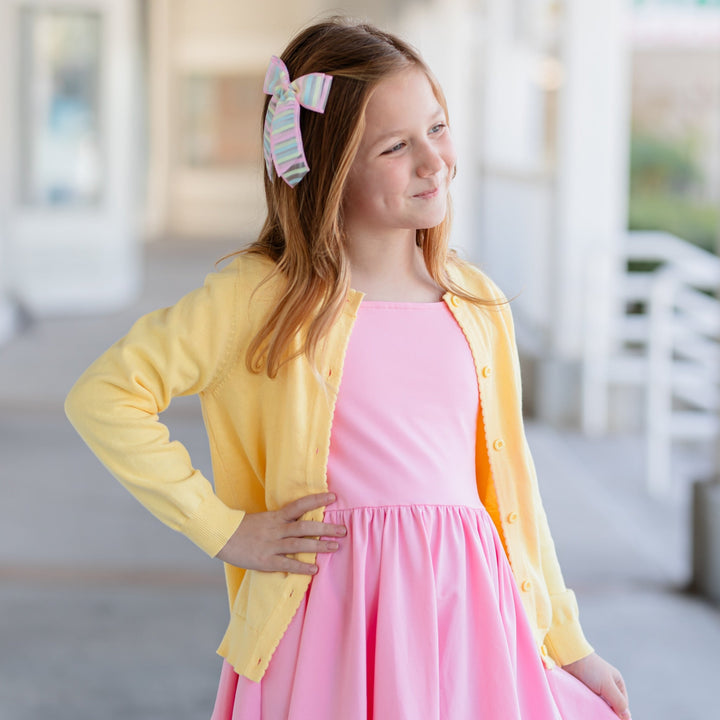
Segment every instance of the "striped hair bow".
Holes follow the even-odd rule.
[[[273,180],[273,167],[289,186],[293,187],[306,175],[309,170],[303,147],[300,126],[300,105],[306,108],[320,113],[324,111],[333,77],[322,73],[313,73],[302,76],[290,82],[288,70],[284,63],[277,56],[272,56],[265,78],[263,91],[271,96],[265,118],[263,142],[263,150],[268,177]]]

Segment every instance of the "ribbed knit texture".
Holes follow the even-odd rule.
[[[559,689],[548,675],[567,675],[561,668],[546,672],[498,533],[479,498],[475,478],[475,449],[479,408],[475,367],[466,339],[444,302],[427,304],[363,302],[348,347],[334,415],[328,471],[329,485],[339,499],[325,510],[325,521],[346,525],[348,532],[336,553],[318,555],[319,570],[259,684],[236,674],[228,664],[222,673],[213,720],[365,720],[369,718],[421,718],[425,720],[495,720],[508,718],[610,720],[615,716],[605,702],[569,675]],[[568,685],[577,701],[568,711]]]

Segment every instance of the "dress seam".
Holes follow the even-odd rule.
[[[377,510],[397,508],[452,508],[476,510],[487,510],[483,505],[475,506],[456,503],[400,503],[396,504],[376,505],[367,505],[355,506],[347,508],[335,508],[327,507],[325,512],[340,512],[354,510]]]

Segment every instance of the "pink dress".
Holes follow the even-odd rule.
[[[603,700],[562,669],[544,669],[500,538],[476,491],[474,459],[478,402],[477,381],[472,357],[464,335],[445,303],[399,303],[362,301],[349,343],[333,421],[328,473],[329,486],[339,499],[325,511],[325,521],[344,524],[349,531],[336,552],[317,554],[318,572],[259,684],[237,675],[227,661],[223,664],[213,720],[498,720],[611,720],[617,717]]]

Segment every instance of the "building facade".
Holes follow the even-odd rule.
[[[141,243],[154,240],[233,238],[240,244],[253,237],[263,219],[260,143],[262,81],[269,56],[280,51],[300,26],[338,7],[316,0],[262,4],[220,0],[7,0],[0,8],[3,60],[0,81],[1,106],[18,109],[1,117],[0,234],[0,309],[19,303],[34,317],[107,310],[127,302],[139,288]],[[538,389],[527,396],[540,413],[559,422],[573,422],[576,417],[583,327],[583,279],[590,266],[612,266],[626,222],[628,117],[628,5],[622,0],[560,0],[376,0],[344,3],[344,12],[371,20],[405,36],[421,50],[446,90],[460,163],[454,187],[455,220],[453,246],[489,272],[513,300],[521,350],[533,362],[527,384]]]

